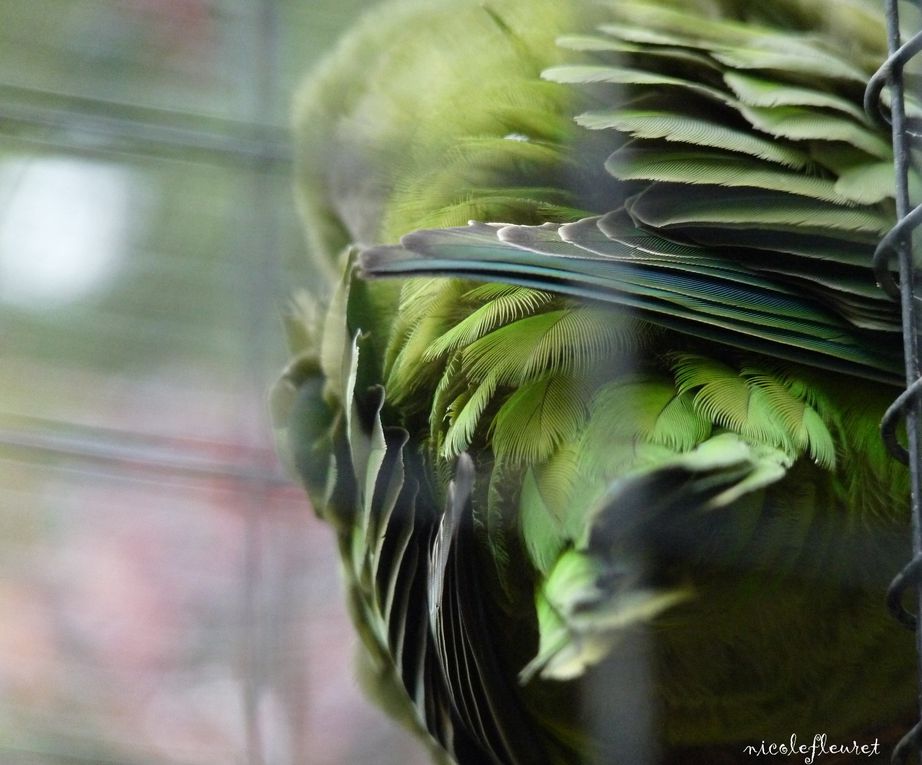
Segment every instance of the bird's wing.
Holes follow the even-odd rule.
[[[404,237],[400,246],[370,248],[361,255],[362,272],[368,277],[435,275],[514,284],[586,300],[606,302],[635,310],[639,318],[709,341],[886,382],[898,381],[901,361],[895,336],[894,311],[884,298],[868,297],[866,303],[879,311],[880,319],[872,330],[849,318],[848,307],[832,289],[827,297],[819,294],[821,281],[812,281],[815,290],[809,292],[770,274],[769,269],[754,270],[745,263],[746,254],[734,259],[716,249],[672,242],[634,227],[622,211],[569,224],[534,227],[474,224],[464,228],[417,231]],[[802,257],[805,270],[812,262]]]

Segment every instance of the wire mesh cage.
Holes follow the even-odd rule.
[[[900,31],[899,4],[894,0],[886,2],[889,56],[869,82],[865,97],[865,109],[871,117],[891,124],[893,137],[897,224],[883,239],[875,252],[874,265],[879,284],[901,307],[903,330],[906,389],[886,412],[881,425],[882,436],[891,455],[908,466],[910,473],[913,560],[895,577],[887,596],[888,605],[898,621],[917,633],[917,651],[922,659],[922,638],[918,634],[917,618],[902,606],[903,594],[914,584],[916,605],[922,606],[922,581],[919,576],[922,557],[922,465],[920,459],[919,442],[922,414],[917,397],[922,385],[920,378],[918,322],[918,280],[915,273],[913,251],[913,230],[916,226],[922,206],[911,208],[909,181],[912,142],[918,137],[907,116],[905,94],[904,67],[922,48],[922,33],[918,32],[903,44]],[[922,722],[911,729],[894,749],[893,762],[906,762],[913,752],[922,749]],[[896,438],[896,421],[901,414],[906,416],[907,447],[903,447]],[[883,109],[880,98],[885,86],[890,88],[890,109]],[[893,279],[890,263],[895,257],[898,265],[900,286]],[[920,694],[922,699],[922,662],[919,666]]]

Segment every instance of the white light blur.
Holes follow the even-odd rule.
[[[25,159],[18,158],[0,162],[0,302],[35,311],[63,306],[88,297],[105,286],[116,271],[129,246],[132,204],[138,201],[133,191],[136,187],[134,175],[128,168],[76,158],[48,157]]]

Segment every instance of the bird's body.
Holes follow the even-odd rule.
[[[859,740],[910,719],[913,704],[912,643],[882,606],[886,583],[908,556],[907,470],[886,455],[876,427],[901,378],[898,312],[870,275],[874,244],[894,219],[888,135],[859,110],[864,82],[884,56],[883,14],[874,2],[628,0],[587,8],[577,2],[502,0],[389,4],[363,23],[309,87],[299,109],[301,199],[313,252],[332,272],[341,249],[351,247],[317,343],[295,318],[298,356],[284,379],[287,443],[320,513],[337,526],[354,615],[386,702],[461,763],[650,762],[659,754],[674,761],[747,761],[744,745],[821,734]]]

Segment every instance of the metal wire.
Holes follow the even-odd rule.
[[[257,162],[263,165],[289,165],[293,159],[290,140],[285,129],[261,124],[257,113],[248,122],[199,117],[193,124],[186,116],[161,110],[55,93],[17,88],[0,83],[0,133],[33,138],[44,131],[48,131],[47,142],[60,148],[130,153],[143,156],[193,158],[232,163]],[[191,124],[182,124],[182,117]]]
[[[242,580],[242,609],[246,626],[242,658],[245,669],[243,696],[247,765],[264,765],[268,760],[268,734],[262,723],[260,708],[272,681],[267,661],[272,652],[273,616],[277,623],[285,615],[267,613],[273,601],[266,589],[270,582],[265,569],[267,562],[265,554],[269,531],[261,511],[268,485],[251,484],[248,493],[249,506]],[[242,294],[246,296],[247,324],[250,336],[246,338],[253,394],[258,397],[266,384],[257,371],[266,368],[265,347],[260,341],[272,332],[265,307],[274,303],[275,283],[281,283],[281,275],[278,271],[278,233],[280,222],[268,163],[254,165],[240,203],[251,208],[241,216],[238,252],[242,264],[257,262],[256,267],[246,270],[247,284],[241,284]],[[246,84],[247,116],[253,124],[274,111],[276,94],[280,90],[277,65],[279,29],[278,7],[275,0],[260,0],[250,5],[253,57],[242,54],[238,60],[238,77]],[[282,548],[277,544],[272,552],[281,554]],[[250,423],[251,428],[259,429],[259,423]]]
[[[887,594],[887,605],[901,624],[916,632],[916,646],[920,659],[918,666],[920,711],[922,709],[922,632],[918,628],[918,618],[904,607],[903,600],[907,590],[914,589],[918,614],[922,612],[922,466],[920,460],[922,437],[922,377],[920,373],[919,328],[917,280],[912,261],[912,232],[922,221],[922,208],[910,209],[908,177],[910,162],[910,141],[919,135],[910,129],[905,112],[903,66],[922,49],[922,31],[901,46],[897,0],[886,0],[886,11],[889,57],[869,81],[865,94],[865,108],[871,119],[891,123],[894,153],[897,225],[882,240],[874,257],[874,269],[881,287],[900,304],[903,330],[906,389],[889,408],[881,424],[881,435],[891,455],[909,467],[911,495],[912,560],[893,580]],[[903,737],[892,753],[891,763],[906,763],[913,751],[922,754],[922,720]],[[896,422],[900,414],[905,414],[907,447],[900,446],[896,438]],[[891,97],[889,114],[882,109],[881,98],[884,86],[889,87]],[[893,279],[889,265],[895,257],[898,266],[899,285]]]
[[[28,418],[21,427],[0,427],[0,459],[4,460],[58,463],[80,469],[95,467],[107,473],[128,472],[154,480],[162,480],[166,476],[185,479],[224,480],[246,484],[254,482],[275,487],[291,486],[291,481],[283,473],[268,450],[257,447],[244,448],[236,445],[231,459],[220,456],[220,452],[226,451],[226,444],[189,441],[177,438],[160,438],[144,433],[108,430],[100,427],[83,427],[57,422],[43,422]]]

